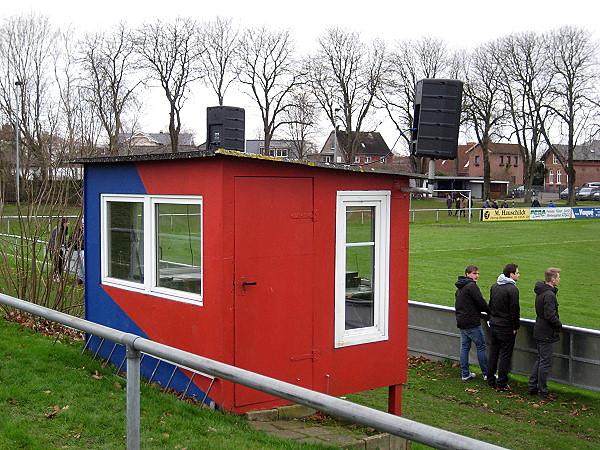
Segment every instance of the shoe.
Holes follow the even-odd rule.
[[[465,377],[463,375],[462,379],[463,381],[467,381],[476,377],[476,374],[474,373],[469,373],[469,375]]]
[[[516,389],[511,387],[507,385],[503,387],[498,387],[495,389],[499,392],[515,392],[516,390]]]
[[[538,390],[536,389],[527,389],[527,394],[530,395],[536,395],[538,394]]]
[[[483,375],[483,381],[487,381],[487,375]]]
[[[556,400],[554,399],[558,398],[558,394],[557,394],[549,392],[543,394],[539,393],[538,395],[539,397],[548,400]]]

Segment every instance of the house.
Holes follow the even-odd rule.
[[[508,181],[510,185],[518,185],[523,184],[523,167],[520,146],[517,144],[501,143],[491,143],[489,149],[490,171],[490,179],[498,181]],[[457,158],[454,160],[435,160],[435,166],[436,172],[448,176],[475,177],[484,177],[483,151],[479,143],[468,143],[463,145],[458,146]]]
[[[86,319],[212,359],[335,396],[388,386],[390,411],[400,413],[401,386],[407,380],[408,318],[409,175],[361,166],[336,165],[261,156],[237,151],[218,150],[214,151],[87,158],[74,161],[85,166],[85,183]],[[192,394],[221,409],[237,413],[271,408],[290,402],[223,380],[208,378],[144,357],[141,372],[155,383]],[[102,340],[92,337],[89,347],[118,365],[124,358],[124,349],[102,345]]]
[[[138,132],[134,133],[120,133],[118,139],[118,154],[122,156],[127,155],[154,154],[165,153],[171,153],[171,141],[169,133],[153,133]],[[179,133],[178,152],[192,151],[197,150],[193,140],[193,135],[189,133]]]
[[[306,149],[302,149],[302,142],[294,140],[271,140],[270,143],[269,153],[265,152],[264,140],[246,140],[246,153],[260,155],[283,158],[296,159],[302,159],[306,157]]]
[[[575,147],[573,155],[573,162],[576,175],[576,185],[581,186],[588,182],[596,182],[600,181],[600,140],[594,140]],[[549,149],[542,155],[541,160],[544,164],[545,168],[545,191],[558,193],[568,186],[568,175],[558,159]],[[555,147],[561,154],[566,155],[568,151],[567,145],[555,145]]]
[[[376,162],[383,163],[392,163],[394,156],[387,144],[379,132],[352,132],[358,135],[358,147],[352,164],[368,164]],[[343,153],[341,152],[341,148],[346,148],[348,140],[348,132],[337,130],[337,132],[331,131],[320,153],[314,154],[314,158],[320,162],[333,163],[344,163]]]

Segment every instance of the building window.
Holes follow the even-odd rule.
[[[517,167],[518,165],[518,156],[514,156],[514,166]]]
[[[553,164],[555,165],[559,164],[559,161],[557,157],[555,157],[557,156],[553,154],[552,159],[553,157]]]
[[[102,195],[101,271],[103,284],[177,300],[202,302],[202,197],[164,196],[147,196]]]
[[[272,147],[274,148],[270,148],[267,156],[287,158],[289,153],[288,152],[288,148],[282,148]]]
[[[365,163],[371,163],[372,161],[372,157],[370,156],[366,156],[365,159]]]
[[[341,347],[379,341],[388,339],[389,281],[389,253],[390,201],[391,195],[389,191],[340,191],[337,196],[336,225],[336,264],[335,287],[335,347]]]
[[[332,162],[331,161],[331,158],[333,157],[330,156],[326,156],[323,158],[323,162],[328,163]]]
[[[479,166],[480,164],[480,157],[479,155],[475,155],[474,160],[474,164],[475,166]]]
[[[548,182],[549,184],[553,184],[554,182],[554,171],[551,169],[550,168],[548,175]]]
[[[509,165],[511,164],[511,156],[509,155],[507,156],[507,160],[506,164]]]
[[[556,182],[557,184],[561,184],[561,179],[562,175],[561,170],[557,170],[556,175]]]
[[[360,156],[355,156],[354,159],[354,163],[357,164],[361,162]]]
[[[504,156],[502,155],[500,156],[499,157],[499,165],[502,166],[504,165]]]

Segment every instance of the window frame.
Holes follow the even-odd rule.
[[[203,305],[204,269],[203,246],[204,239],[203,220],[203,196],[161,195],[111,194],[101,194],[101,237],[100,241],[101,261],[101,284],[118,288],[183,302]],[[200,247],[199,251],[200,259],[200,293],[197,294],[159,286],[158,281],[157,269],[158,225],[156,218],[156,208],[157,204],[184,204],[199,205],[200,213]],[[136,282],[108,276],[109,270],[108,237],[108,228],[107,215],[109,202],[142,203],[143,225],[144,240],[143,245],[143,282]]]
[[[336,243],[335,266],[335,320],[334,347],[338,348],[387,340],[389,339],[389,287],[390,251],[391,195],[391,191],[338,191],[336,198]],[[346,237],[346,208],[355,206],[374,207],[374,239],[373,280],[371,280],[373,288],[373,302],[374,314],[373,326],[346,330],[345,312],[346,304],[346,250],[347,246]]]

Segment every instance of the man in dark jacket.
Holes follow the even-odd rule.
[[[490,289],[490,350],[487,377],[488,386],[494,387],[499,391],[513,392],[515,389],[508,386],[508,374],[510,370],[512,357],[517,331],[520,325],[520,316],[519,293],[516,283],[520,275],[517,264],[507,264],[495,284]],[[499,373],[496,379],[496,369]]]
[[[481,313],[484,312],[489,314],[490,310],[476,283],[480,273],[478,267],[474,265],[468,265],[465,270],[465,276],[459,276],[455,285],[457,288],[456,294],[455,311],[458,328],[461,330],[461,347],[460,360],[462,371],[462,380],[468,380],[473,378],[477,375],[471,372],[469,366],[469,352],[471,348],[471,342],[475,343],[479,364],[485,381],[487,370],[487,364],[486,345],[481,322]]]
[[[559,333],[562,327],[558,313],[558,305],[556,296],[558,289],[556,286],[560,283],[560,273],[561,269],[555,268],[548,268],[545,273],[545,281],[538,281],[533,289],[536,294],[535,306],[536,312],[536,319],[533,336],[536,340],[538,351],[538,356],[531,375],[529,381],[527,393],[531,395],[537,395],[544,398],[553,400],[559,396],[557,394],[549,392],[547,386],[548,375],[552,366],[553,344],[559,340]]]

